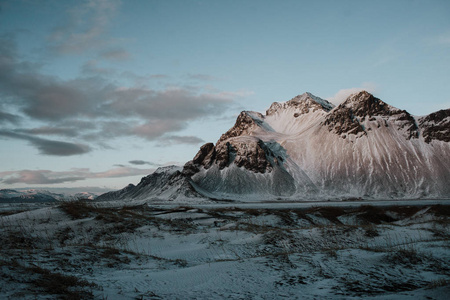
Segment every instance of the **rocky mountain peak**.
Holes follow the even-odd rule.
[[[308,113],[312,111],[322,110],[328,112],[334,108],[334,105],[326,100],[320,98],[308,92],[306,92],[300,95],[299,95],[284,103],[274,102],[266,112],[266,116],[272,115],[281,110],[289,108],[293,108],[298,111],[296,114],[297,117],[302,114]]]
[[[316,107],[325,110],[325,111],[329,111],[334,108],[334,105],[326,100],[322,99],[321,98],[314,95],[309,92],[306,92],[302,94],[295,97],[287,102],[287,103],[292,104],[298,104],[302,103],[307,104],[312,107]]]
[[[344,110],[351,110],[353,115],[361,117],[370,116],[391,115],[393,111],[397,111],[399,110],[389,105],[366,91],[362,91],[357,93],[350,95],[343,103],[338,106],[337,110],[341,109]]]
[[[332,111],[327,116],[323,124],[328,126],[330,130],[335,132],[345,138],[346,135],[351,134],[357,135],[361,133],[364,135],[368,134],[366,128],[370,128],[370,121],[378,127],[383,126],[387,127],[393,122],[397,128],[405,131],[405,135],[407,139],[418,138],[419,134],[419,129],[413,116],[404,110],[401,110],[389,105],[366,91],[362,91],[351,95],[342,103]]]
[[[234,126],[224,134],[221,137],[218,142],[219,143],[233,137],[240,136],[244,134],[248,135],[261,125],[263,122],[264,117],[261,113],[246,111],[244,111],[239,114]]]

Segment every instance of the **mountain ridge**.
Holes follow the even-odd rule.
[[[274,102],[264,114],[245,110],[238,116],[234,126],[220,137],[216,144],[206,142],[191,161],[187,162],[177,176],[183,179],[183,188],[176,190],[188,198],[201,196],[244,201],[273,200],[281,199],[298,201],[315,199],[319,200],[353,198],[381,199],[428,198],[450,196],[450,161],[444,157],[450,157],[450,108],[420,117],[413,116],[406,111],[391,106],[365,91],[350,95],[344,102],[337,106],[310,93],[305,93],[282,103]],[[152,194],[140,193],[140,199],[151,198]],[[162,195],[161,188],[152,195]],[[170,195],[171,200],[180,196]],[[133,197],[129,194],[123,197]]]

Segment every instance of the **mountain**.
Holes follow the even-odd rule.
[[[68,200],[72,200],[85,199],[94,200],[97,196],[97,194],[90,192],[63,193],[52,191],[37,189],[26,189],[22,190],[6,189],[0,189],[0,203],[27,203],[48,202],[52,202]]]
[[[171,200],[177,200],[189,198],[204,198],[204,196],[198,193],[190,181],[188,177],[181,173],[182,168],[177,166],[159,167],[155,172],[141,179],[140,183],[136,185],[130,184],[123,189],[106,193],[101,195],[96,198],[97,201],[103,201],[123,199],[145,200],[149,198]]]
[[[439,111],[419,118],[386,103],[365,91],[352,95],[337,107],[325,100],[308,93],[303,94],[283,103],[274,102],[265,114],[249,111],[242,112],[238,117],[234,126],[220,137],[216,144],[208,143],[202,146],[193,160],[186,163],[182,171],[165,175],[157,174],[148,175],[138,186],[128,187],[116,193],[117,198],[170,198],[199,196],[247,201],[276,200],[307,200],[359,198],[377,199],[450,197],[450,109]]]
[[[11,189],[0,189],[0,203],[18,203],[51,202],[55,202],[61,199],[64,196],[60,194],[56,194],[46,191],[37,190],[31,189],[29,190],[19,191]]]

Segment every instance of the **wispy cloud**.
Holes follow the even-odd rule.
[[[30,184],[55,184],[72,182],[95,178],[113,178],[126,177],[140,175],[146,175],[154,171],[154,169],[141,169],[130,167],[120,167],[102,172],[93,172],[86,168],[84,169],[74,169],[62,172],[58,172],[47,170],[24,170],[16,171],[0,172],[0,182],[4,184],[15,184],[19,183]]]
[[[48,38],[51,48],[58,53],[67,54],[78,54],[90,50],[108,46],[114,43],[114,39],[107,37],[107,31],[120,6],[120,1],[112,0],[90,0],[80,4],[74,8],[69,9],[64,23],[54,29]]]
[[[106,50],[100,53],[100,57],[104,59],[115,61],[121,61],[129,59],[131,55],[130,54],[129,52],[124,49],[120,48],[114,48],[116,49],[112,49]]]
[[[110,68],[103,67],[99,66],[99,62],[95,60],[90,60],[86,62],[81,66],[81,71],[84,75],[93,76],[113,75],[117,72],[116,71]]]
[[[75,128],[71,128],[65,127],[67,128],[56,126],[44,126],[40,127],[27,129],[17,129],[18,132],[27,134],[36,135],[53,135],[71,137],[76,137],[78,134],[78,130]]]
[[[86,178],[82,177],[73,176],[71,177],[67,176],[61,177],[53,177],[51,176],[53,172],[46,170],[35,171],[31,170],[24,170],[12,173],[4,172],[0,173],[1,178],[0,181],[5,184],[14,184],[18,183],[35,184],[56,184],[83,180]]]
[[[0,124],[3,123],[7,123],[18,124],[21,118],[19,116],[6,112],[4,112],[0,111]]]
[[[206,74],[187,74],[186,76],[188,79],[200,81],[211,81],[220,80],[217,77]]]
[[[84,154],[91,151],[90,147],[86,145],[77,143],[73,143],[51,140],[41,138],[24,134],[17,133],[10,131],[4,130],[0,130],[0,135],[9,138],[23,140],[27,141],[38,149],[40,153],[45,155],[60,156],[67,156]]]
[[[130,164],[137,165],[146,165],[157,166],[159,165],[152,162],[141,160],[133,160],[129,161]]]
[[[158,140],[161,142],[161,145],[168,146],[168,145],[181,144],[186,144],[197,145],[206,142],[202,139],[194,136],[181,136],[172,135],[168,136],[165,136]]]

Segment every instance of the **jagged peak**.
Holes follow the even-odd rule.
[[[394,114],[400,112],[400,110],[394,107],[375,97],[370,93],[364,90],[359,92],[352,94],[342,103],[335,109],[337,111],[342,110],[346,110],[350,109],[352,114],[353,115],[362,117],[367,116],[385,115],[389,115]]]
[[[306,92],[302,94],[295,97],[288,101],[286,102],[288,103],[292,103],[311,102],[308,104],[319,104],[324,110],[328,111],[335,107],[334,106],[334,105],[326,100],[316,96],[309,92]]]
[[[264,120],[264,116],[260,113],[252,111],[242,111],[237,118],[234,126],[224,134],[221,137],[218,142],[218,143],[233,137],[239,136],[243,134],[249,134],[255,129],[259,127],[263,126]]]
[[[380,99],[376,98],[370,93],[365,90],[363,90],[349,95],[345,101],[340,104],[346,106],[352,103],[368,102],[376,102],[381,101]]]
[[[335,107],[333,104],[328,101],[316,96],[309,92],[306,92],[293,98],[288,101],[284,102],[274,102],[266,112],[266,115],[270,115],[275,113],[281,109],[284,109],[290,107],[298,107],[302,113],[307,113],[311,107],[315,111],[319,109],[329,112],[331,110]]]
[[[363,123],[367,116],[371,122],[379,122],[375,117],[380,117],[384,118],[385,127],[388,127],[387,119],[395,120],[395,126],[405,132],[406,139],[419,138],[419,129],[414,117],[404,110],[401,110],[390,105],[375,97],[367,91],[361,91],[351,95],[342,103],[327,115],[324,124],[329,126],[330,129],[341,135],[362,133],[366,136],[367,132]]]

